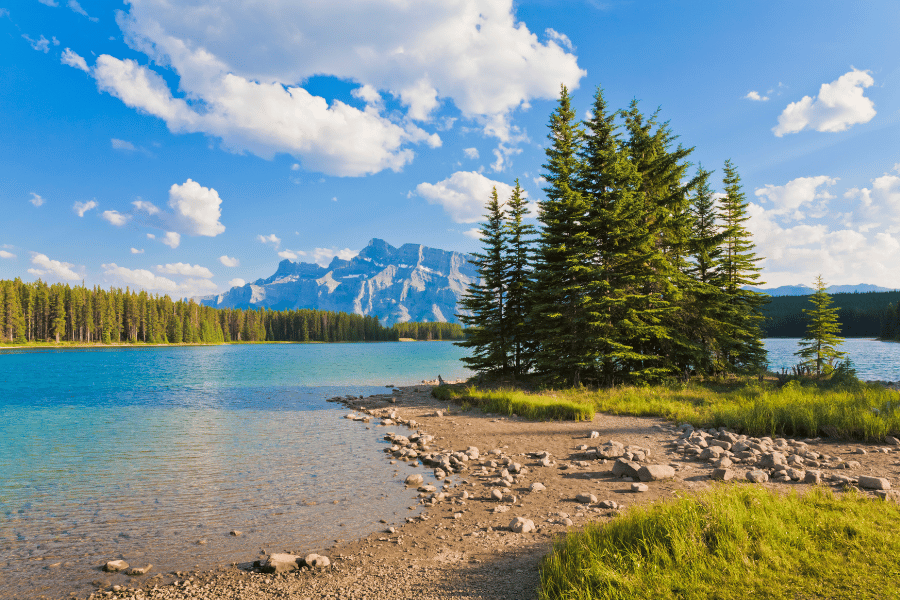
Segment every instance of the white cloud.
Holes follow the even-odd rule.
[[[150,202],[142,200],[137,200],[132,202],[132,204],[135,208],[136,211],[141,211],[145,212],[150,215],[154,215],[160,212],[160,209]]]
[[[65,48],[61,56],[61,63],[76,68],[89,73],[90,70],[84,58],[73,51],[69,48]]]
[[[175,210],[175,219],[185,232],[191,235],[214,237],[226,230],[219,220],[221,215],[221,200],[216,190],[204,187],[188,178],[183,185],[173,184],[169,191],[169,206]]]
[[[305,253],[288,250],[285,250],[278,252],[278,256],[283,259],[292,260],[297,260],[300,255],[305,255]]]
[[[558,45],[567,49],[570,51],[574,51],[574,47],[569,37],[551,28],[547,28],[545,31],[546,36],[550,39],[557,43]]]
[[[130,249],[132,254],[142,254],[146,251],[144,249],[140,249],[140,250],[133,247]]]
[[[849,200],[857,200],[862,204],[854,216],[856,221],[869,220],[879,224],[896,227],[900,225],[900,176],[886,174],[872,180],[872,188],[852,188],[845,193],[844,197]]]
[[[830,83],[822,84],[817,99],[806,95],[799,101],[789,104],[778,118],[778,125],[772,129],[778,138],[790,133],[796,133],[808,127],[820,132],[836,132],[843,131],[856,124],[867,123],[876,115],[874,103],[863,95],[863,89],[873,85],[874,81],[867,71],[854,69]]]
[[[814,215],[819,215],[824,209],[827,201],[835,197],[826,190],[820,188],[834,185],[839,179],[822,175],[814,177],[799,177],[782,186],[777,186],[769,184],[755,190],[755,194],[758,198],[767,200],[775,206],[768,211],[772,214],[796,220],[803,219],[805,215],[800,209],[804,207],[813,211]]]
[[[5,250],[0,250],[0,258],[9,259],[16,258],[16,255]]]
[[[468,230],[461,232],[466,236],[472,239],[479,240],[482,238],[482,233],[478,227],[475,227]]]
[[[188,263],[183,263],[179,262],[162,265],[156,265],[157,272],[170,275],[179,275],[191,277],[196,277],[209,279],[215,275],[207,268],[199,265],[192,265]]]
[[[68,0],[67,5],[72,11],[78,14],[86,17],[90,20],[96,22],[99,20],[94,17],[90,17],[90,15],[81,7],[80,3],[76,0]]]
[[[182,297],[194,296],[217,291],[218,286],[207,279],[188,279],[179,284],[168,278],[157,275],[148,270],[142,269],[129,269],[125,267],[121,267],[114,263],[102,265],[105,275],[114,281],[127,284],[150,291],[162,292]]]
[[[38,253],[32,253],[31,263],[42,268],[39,272],[35,273],[36,270],[29,270],[31,273],[41,275],[51,273],[62,279],[71,280],[77,280],[81,278],[76,272],[71,269],[76,265],[49,259],[46,255]]]
[[[513,188],[505,183],[494,181],[479,173],[461,171],[455,173],[449,178],[434,184],[422,183],[416,187],[415,192],[430,203],[441,205],[456,223],[473,223],[481,220],[485,209],[485,205],[490,198],[493,188],[496,187],[501,203],[505,202],[512,194]]]
[[[73,205],[73,210],[77,213],[79,217],[83,217],[85,213],[97,207],[98,203],[94,200],[91,200],[86,202],[82,202],[76,201]]]
[[[111,145],[113,149],[121,151],[130,152],[136,151],[134,144],[128,141],[115,138],[111,138]]]
[[[295,163],[290,166],[292,171],[296,171],[300,169],[300,167],[299,163]]]
[[[235,267],[239,266],[240,262],[237,258],[233,258],[226,255],[224,255],[219,258],[219,260],[222,264],[227,267]]]
[[[115,226],[123,226],[131,219],[131,215],[122,214],[117,211],[113,210],[108,210],[101,213],[101,218],[107,221],[111,224]]]
[[[156,239],[156,238],[155,234],[151,233],[147,233],[146,236],[149,239]]]
[[[173,249],[177,248],[179,246],[181,237],[179,233],[175,232],[167,232],[161,242],[166,245]]]
[[[36,207],[40,207],[45,203],[45,199],[36,193],[31,192],[31,197],[29,201],[32,204]]]
[[[274,234],[270,234],[268,235],[258,235],[257,238],[259,242],[266,244],[270,244],[277,249],[280,245],[281,239]]]
[[[340,250],[336,248],[316,248],[312,253],[313,257],[313,261],[321,266],[326,267],[330,264],[335,257],[344,260],[349,260],[358,255],[358,251],[354,251],[347,248]]]
[[[46,39],[42,34],[38,40],[33,40],[30,36],[23,34],[22,37],[23,39],[27,40],[33,49],[41,52],[48,53],[50,44],[50,40]]]
[[[287,3],[249,3],[239,0],[224,0],[211,7],[182,0],[165,1],[135,0],[119,21],[132,48],[144,52],[157,64],[170,66],[179,77],[178,88],[204,108],[196,110],[183,99],[173,97],[163,79],[137,63],[101,55],[94,70],[99,85],[126,103],[164,119],[172,131],[202,132],[222,138],[225,147],[266,157],[284,151],[301,159],[304,168],[339,175],[361,175],[387,169],[399,170],[412,159],[411,144],[441,142],[437,135],[430,135],[402,118],[427,120],[444,101],[451,102],[468,118],[504,117],[536,98],[556,98],[561,81],[574,89],[585,72],[578,67],[576,57],[561,47],[563,37],[543,43],[516,18],[512,0],[426,0],[416,3],[376,0],[348,5],[304,0]],[[367,103],[363,110],[312,95],[296,84],[319,74],[359,84],[354,95]],[[394,121],[383,115],[379,98],[383,92],[398,98],[407,110]]]
[[[479,158],[479,152],[477,148],[471,147],[473,148],[467,148],[463,150],[464,154],[465,154],[466,158],[474,160]]]
[[[52,7],[59,7],[58,3],[54,0],[37,0],[42,4]]]
[[[231,288],[232,287],[241,287],[245,285],[246,285],[246,281],[240,278],[234,278],[228,282],[228,286]]]
[[[750,91],[742,98],[756,101],[760,101],[764,102],[770,99],[768,96],[761,95],[758,91]]]

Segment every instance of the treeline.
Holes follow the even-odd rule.
[[[207,343],[271,341],[322,342],[397,341],[401,336],[419,339],[460,339],[461,327],[441,323],[406,323],[389,328],[383,327],[377,317],[308,309],[282,311],[222,309],[199,305],[193,300],[173,300],[167,295],[157,295],[125,289],[48,284],[42,281],[27,283],[17,279],[0,281],[0,342],[24,343],[42,341],[93,343]]]
[[[456,323],[432,322],[409,322],[405,323],[396,323],[391,329],[396,332],[399,338],[414,339],[420,341],[449,340],[461,340],[465,338],[465,333],[461,325]]]
[[[900,290],[889,292],[839,293],[830,295],[837,310],[840,324],[840,336],[845,337],[879,337],[885,339],[900,339]],[[782,296],[771,298],[770,303],[763,308],[764,321],[763,330],[766,337],[800,337],[805,333],[806,323],[801,311],[809,305],[809,296]]]
[[[485,220],[480,229],[483,251],[474,256],[482,280],[470,287],[462,303],[467,313],[460,318],[472,328],[462,346],[472,349],[465,361],[473,370],[511,375],[537,374],[576,386],[583,382],[604,385],[651,382],[673,376],[757,371],[765,363],[760,308],[768,298],[742,287],[759,285],[759,269],[750,232],[745,227],[748,205],[736,167],[726,160],[723,175],[724,196],[717,200],[710,183],[712,173],[687,161],[693,150],[676,144],[677,137],[657,113],[644,115],[634,100],[627,110],[610,110],[598,88],[586,120],[578,121],[567,90],[563,87],[557,109],[551,114],[544,172],[546,199],[539,202],[539,230],[522,223],[530,208],[517,181],[511,197],[501,202],[495,191],[487,202]]]

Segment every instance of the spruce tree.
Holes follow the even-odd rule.
[[[760,280],[760,267],[756,265],[762,258],[756,256],[751,234],[744,225],[749,219],[746,200],[737,170],[730,160],[725,161],[723,181],[726,196],[720,200],[720,214],[726,234],[722,244],[722,254],[721,269],[725,306],[722,316],[723,327],[721,333],[724,361],[731,371],[746,371],[759,368],[765,362],[766,352],[762,344],[760,324],[762,320],[761,307],[768,302],[767,295],[743,289],[746,286],[758,286],[764,284]]]
[[[505,241],[503,250],[506,273],[505,277],[507,290],[506,311],[507,328],[511,355],[510,359],[513,376],[519,376],[528,373],[534,358],[534,341],[531,329],[531,295],[533,288],[533,272],[531,266],[535,228],[531,225],[524,222],[529,210],[528,202],[517,178],[512,194],[506,206]]]
[[[467,338],[456,345],[472,349],[471,356],[461,359],[473,371],[506,373],[509,368],[510,343],[506,318],[507,290],[505,251],[506,230],[504,224],[504,216],[495,187],[486,205],[485,221],[480,229],[483,253],[473,253],[470,260],[478,271],[480,280],[471,283],[459,303],[466,312],[457,316],[468,327]]]
[[[810,298],[813,308],[802,310],[808,319],[806,332],[799,343],[800,350],[794,354],[804,359],[803,365],[814,367],[817,378],[824,373],[829,373],[835,366],[835,362],[843,358],[846,354],[837,350],[844,340],[840,335],[840,324],[838,320],[838,307],[832,306],[832,298],[826,291],[826,285],[821,275],[816,277],[815,292]]]

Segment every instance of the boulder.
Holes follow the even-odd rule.
[[[594,439],[599,438],[599,434],[600,435],[598,431],[591,431],[589,437],[590,439]]]
[[[635,493],[641,493],[649,491],[649,486],[643,483],[633,483],[631,486],[631,491]]]
[[[887,478],[883,478],[866,476],[858,476],[858,482],[859,486],[867,489],[878,490],[890,490],[891,486],[890,482]]]
[[[304,564],[311,569],[323,569],[331,565],[330,559],[326,556],[315,554],[308,554],[303,560]]]
[[[769,478],[768,474],[764,471],[756,469],[747,472],[745,476],[747,480],[753,483],[762,483],[767,482]]]
[[[615,501],[608,500],[598,503],[598,507],[604,509],[608,509],[615,510],[619,508],[619,505]]]
[[[583,504],[593,504],[597,503],[597,499],[594,495],[587,493],[583,493],[576,495],[576,501]]]
[[[818,484],[822,482],[822,475],[821,471],[815,470],[810,470],[805,473],[803,481],[808,484]]]
[[[540,492],[546,490],[546,488],[543,483],[535,482],[531,484],[530,488],[531,492]]]
[[[668,465],[643,465],[638,471],[637,475],[642,482],[655,481],[674,478],[675,476],[675,469]]]
[[[503,495],[502,491],[498,489],[495,489],[491,491],[491,499],[499,502],[503,500]]]
[[[535,526],[532,520],[526,519],[522,517],[516,517],[509,523],[509,530],[515,533],[528,533],[535,530]]]
[[[129,564],[123,560],[113,560],[108,562],[104,565],[103,569],[108,572],[117,572],[124,571],[129,568]]]
[[[293,571],[299,569],[300,557],[294,555],[283,553],[269,555],[265,563],[261,566],[261,570],[266,573],[281,573]]]
[[[636,463],[620,458],[615,461],[613,465],[612,470],[613,475],[617,477],[621,477],[625,476],[634,478],[638,478],[638,471],[641,467]]]
[[[424,479],[422,475],[415,473],[417,474],[412,474],[408,476],[405,480],[405,484],[410,487],[415,486],[417,487],[423,483]]]
[[[886,443],[896,446],[900,446],[900,440],[896,437],[890,436],[886,436],[885,439]]]
[[[716,468],[711,472],[710,477],[715,480],[724,481],[729,481],[734,478],[735,474],[731,469],[725,468]]]
[[[152,568],[152,564],[148,564],[147,566],[143,567],[132,567],[126,570],[126,574],[133,576],[141,576],[147,574]]]
[[[780,452],[775,451],[762,455],[757,464],[762,468],[772,468],[779,465],[786,465],[786,458],[784,454]]]

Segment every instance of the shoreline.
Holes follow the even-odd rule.
[[[430,397],[432,385],[423,383],[364,398],[334,398],[330,400],[347,408],[348,426],[367,426],[400,442],[383,460],[395,461],[401,483],[409,475],[422,475],[420,501],[409,506],[410,516],[395,524],[382,520],[383,530],[356,540],[342,541],[323,550],[303,549],[328,555],[331,565],[323,570],[294,570],[283,573],[261,573],[248,555],[246,562],[209,571],[110,577],[92,598],[146,599],[229,598],[379,598],[383,597],[437,599],[537,598],[540,562],[558,536],[591,522],[607,522],[627,508],[721,485],[711,479],[713,465],[688,455],[676,445],[681,429],[660,418],[596,415],[592,422],[537,422],[462,409]],[[807,440],[809,447],[839,458],[851,466],[833,472],[850,484],[858,474],[888,477],[895,485],[900,484],[900,463],[895,462],[897,450],[874,445],[824,440]],[[646,483],[647,491],[632,492],[632,480],[614,476],[615,458],[603,458],[595,450],[610,439],[645,456],[640,463],[672,466],[674,477]],[[463,468],[441,480],[421,460],[467,452],[468,459],[452,463]],[[806,483],[771,481],[757,484],[779,492],[808,489]],[[533,521],[536,531],[516,534],[508,529],[515,516]],[[400,456],[418,431],[425,443],[404,461]],[[741,476],[749,467],[734,466]],[[857,453],[862,446],[869,450],[865,457]]]

